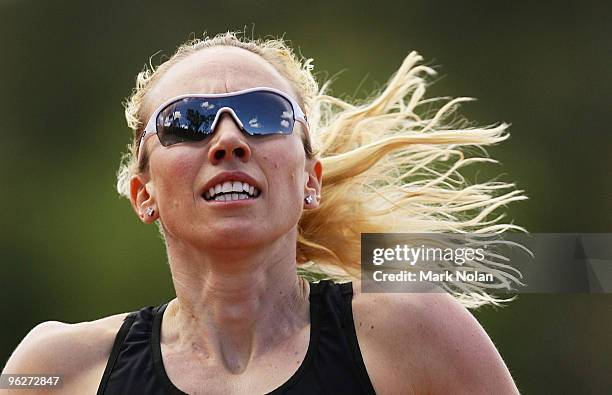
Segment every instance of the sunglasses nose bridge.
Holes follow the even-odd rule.
[[[242,123],[234,111],[228,107],[224,107],[219,109],[211,126],[210,133],[213,137],[210,141],[210,146],[208,152],[208,156],[212,164],[218,164],[222,159],[235,158],[245,162],[248,161],[251,155],[251,150],[244,134],[244,128]],[[224,113],[228,113],[233,118],[235,125],[224,125],[222,130],[217,132],[215,128],[220,125]],[[239,130],[235,130],[237,125]]]
[[[237,115],[232,108],[228,107],[221,107],[217,112],[215,116],[215,118],[211,126],[211,134],[214,133],[217,126],[220,121],[223,114],[226,113],[230,114],[231,116],[242,131],[244,128],[243,124],[240,120]]]

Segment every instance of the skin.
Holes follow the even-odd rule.
[[[257,138],[244,135],[229,115],[224,114],[213,135],[204,141],[163,147],[156,136],[148,139],[144,147],[150,156],[148,173],[133,177],[131,181],[131,201],[133,209],[145,224],[161,220],[165,231],[168,255],[176,295],[164,313],[161,334],[161,348],[166,371],[173,384],[188,393],[248,394],[269,392],[289,379],[304,359],[308,346],[310,329],[309,308],[309,285],[297,276],[295,268],[297,224],[303,210],[318,208],[319,199],[308,205],[303,200],[307,194],[320,195],[323,169],[318,159],[305,159],[299,123],[292,135]],[[446,294],[361,294],[359,282],[354,282],[353,312],[359,344],[369,376],[378,394],[457,393],[518,393],[506,366],[486,333],[469,312]],[[116,334],[126,312],[94,321],[72,324],[49,321],[36,326],[20,344],[5,367],[4,373],[46,372],[65,375],[64,387],[49,393],[96,392]],[[161,102],[180,94],[197,92],[220,93],[260,86],[274,87],[297,97],[290,84],[265,60],[245,50],[229,47],[219,47],[201,50],[171,67],[146,96],[145,113],[149,116]],[[252,205],[228,209],[217,208],[201,199],[202,186],[220,171],[241,170],[256,179],[262,194]],[[148,207],[156,209],[153,218],[145,214]]]

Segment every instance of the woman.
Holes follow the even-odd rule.
[[[495,301],[484,292],[424,294],[362,294],[357,277],[359,265],[359,233],[382,231],[500,231],[510,227],[484,218],[497,207],[521,198],[520,190],[494,196],[495,192],[512,186],[493,182],[469,186],[453,178],[461,166],[480,159],[466,158],[458,147],[489,144],[504,140],[506,125],[458,130],[442,123],[462,99],[452,100],[429,118],[417,116],[414,109],[432,100],[422,100],[425,84],[422,74],[433,74],[431,68],[415,65],[421,58],[412,52],[383,92],[377,98],[358,106],[324,94],[312,77],[310,60],[299,60],[281,40],[250,41],[229,33],[184,44],[171,59],[139,74],[135,91],[127,103],[126,118],[135,135],[118,175],[118,191],[130,199],[133,209],[144,223],[157,223],[165,241],[176,297],[169,303],[73,325],[51,321],[36,326],[17,347],[3,373],[63,374],[63,386],[49,393],[73,393],[308,394],[518,393],[513,380],[490,339],[463,305],[476,306]],[[471,218],[444,214],[461,211],[478,210]],[[443,173],[433,169],[436,163],[450,164]],[[312,277],[327,278],[319,282],[305,280]]]

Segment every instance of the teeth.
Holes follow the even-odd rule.
[[[235,181],[226,181],[226,182],[218,184],[210,188],[204,194],[205,199],[219,201],[242,200],[259,196],[260,192],[258,189],[245,182]],[[218,198],[222,195],[223,199]]]
[[[232,201],[249,199],[249,195],[245,193],[230,193],[232,194],[221,195],[215,196],[213,200],[216,201]]]
[[[249,199],[248,195],[244,193],[233,193],[225,195],[220,195],[216,196],[213,200],[218,201],[233,201]]]

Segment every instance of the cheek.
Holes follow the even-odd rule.
[[[185,194],[193,194],[192,187],[194,178],[198,167],[194,165],[194,160],[187,155],[179,155],[178,151],[176,154],[166,155],[163,159],[152,164],[152,175],[156,183],[156,189],[158,193],[157,199],[159,200],[160,205],[166,205],[166,208],[178,208],[181,201],[185,204]]]
[[[291,211],[294,207],[301,207],[301,201],[305,182],[303,172],[304,163],[289,152],[286,151],[270,157],[269,162],[270,175],[268,180],[270,189],[277,198],[282,200],[282,203],[275,199],[275,205],[280,204],[286,207],[291,206]]]

